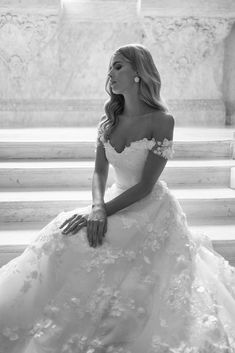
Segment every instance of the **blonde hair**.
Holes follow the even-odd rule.
[[[114,55],[121,54],[126,61],[130,63],[133,69],[137,72],[140,79],[139,86],[139,98],[150,107],[155,108],[160,111],[167,112],[168,108],[167,106],[160,96],[161,82],[160,75],[156,67],[151,54],[147,48],[139,44],[128,44],[117,49],[110,60],[109,72],[111,68],[111,62]],[[106,91],[110,96],[109,100],[105,102],[104,109],[106,114],[101,121],[99,125],[99,134],[103,135],[104,140],[107,140],[112,131],[118,123],[118,115],[122,114],[124,107],[124,98],[122,94],[113,94],[110,84],[110,77],[107,76],[105,87]]]

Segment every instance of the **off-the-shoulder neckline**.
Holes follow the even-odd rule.
[[[131,141],[129,145],[126,145],[122,151],[120,152],[119,153],[111,143],[109,138],[106,142],[103,143],[109,144],[109,145],[117,154],[121,154],[129,148],[134,144],[142,142],[146,142],[148,143],[153,142],[154,144],[158,142],[154,137],[151,139],[149,139],[146,137],[143,138],[135,141]],[[172,140],[168,140],[165,137],[164,142],[166,139],[169,142],[173,142]]]

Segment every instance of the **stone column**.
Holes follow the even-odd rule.
[[[224,100],[226,108],[226,116],[228,124],[235,125],[235,63],[235,22],[231,31],[229,35],[225,41],[225,53],[223,69],[224,74],[223,85],[223,92]]]

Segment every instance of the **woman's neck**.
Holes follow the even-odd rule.
[[[132,95],[134,96],[127,95],[129,96],[124,96],[125,101],[124,106],[123,115],[126,117],[133,117],[142,115],[151,111],[151,109],[147,104],[140,100],[138,96],[136,95]]]

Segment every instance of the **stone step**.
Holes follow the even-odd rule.
[[[92,177],[94,166],[94,161],[85,161],[75,160],[71,161],[63,160],[49,160],[45,161],[33,160],[28,161],[20,160],[11,160],[4,162],[0,162],[0,188],[45,187],[55,188],[58,187],[72,187],[87,188],[91,187]],[[161,176],[162,179],[166,181],[169,187],[191,187],[195,186],[204,187],[228,187],[230,184],[230,173],[232,167],[235,167],[235,160],[228,160],[221,159],[217,160],[169,160]],[[114,176],[112,165],[110,168],[108,185],[114,181]]]
[[[0,222],[21,222],[25,221],[30,222],[39,222],[43,220],[48,221],[64,210],[65,211],[75,209],[75,208],[87,206],[91,201],[91,190],[63,189],[50,190],[41,188],[23,188],[19,190],[10,188],[0,192]]]
[[[29,244],[37,237],[39,230],[43,228],[46,224],[46,222],[34,223],[5,223],[1,224],[0,235],[0,267],[9,261],[22,253],[27,246]],[[213,248],[227,260],[228,260],[231,265],[235,266],[235,224],[231,224],[230,219],[226,218],[220,220],[220,223],[213,225],[210,224],[210,220],[206,219],[206,224],[198,226],[199,225],[189,226],[194,236],[205,234],[212,240]],[[205,220],[201,220],[203,224]]]
[[[21,129],[0,129],[0,159],[14,159],[31,158],[44,159],[48,158],[53,159],[60,158],[73,159],[94,159],[95,153],[95,143],[97,132],[96,127],[84,128],[55,128]],[[219,158],[231,158],[233,147],[233,133],[235,129],[230,127],[224,128],[185,128],[175,127],[174,138],[175,159],[181,158],[186,159],[200,158],[204,159]]]
[[[1,142],[0,140],[0,159],[20,159],[24,158],[33,159],[37,158],[40,159],[48,159],[46,158],[54,159],[58,158],[59,159],[63,158],[68,159],[94,159],[95,155],[95,142],[93,141],[48,141],[15,141]],[[205,141],[201,142],[197,141],[191,141],[187,142],[179,141],[174,141],[174,159],[200,158],[202,159],[219,158],[230,158],[232,154],[232,140],[225,140],[223,141]]]
[[[24,188],[20,189],[6,189],[0,192],[0,222],[40,222],[41,220],[48,221],[61,212],[71,210],[88,205],[91,201],[91,191],[71,189],[67,188],[48,191],[42,188],[35,189]],[[227,188],[193,189],[182,189],[172,189],[172,193],[176,196],[187,216],[187,220],[211,218],[210,219],[225,217],[235,218],[235,190]]]

